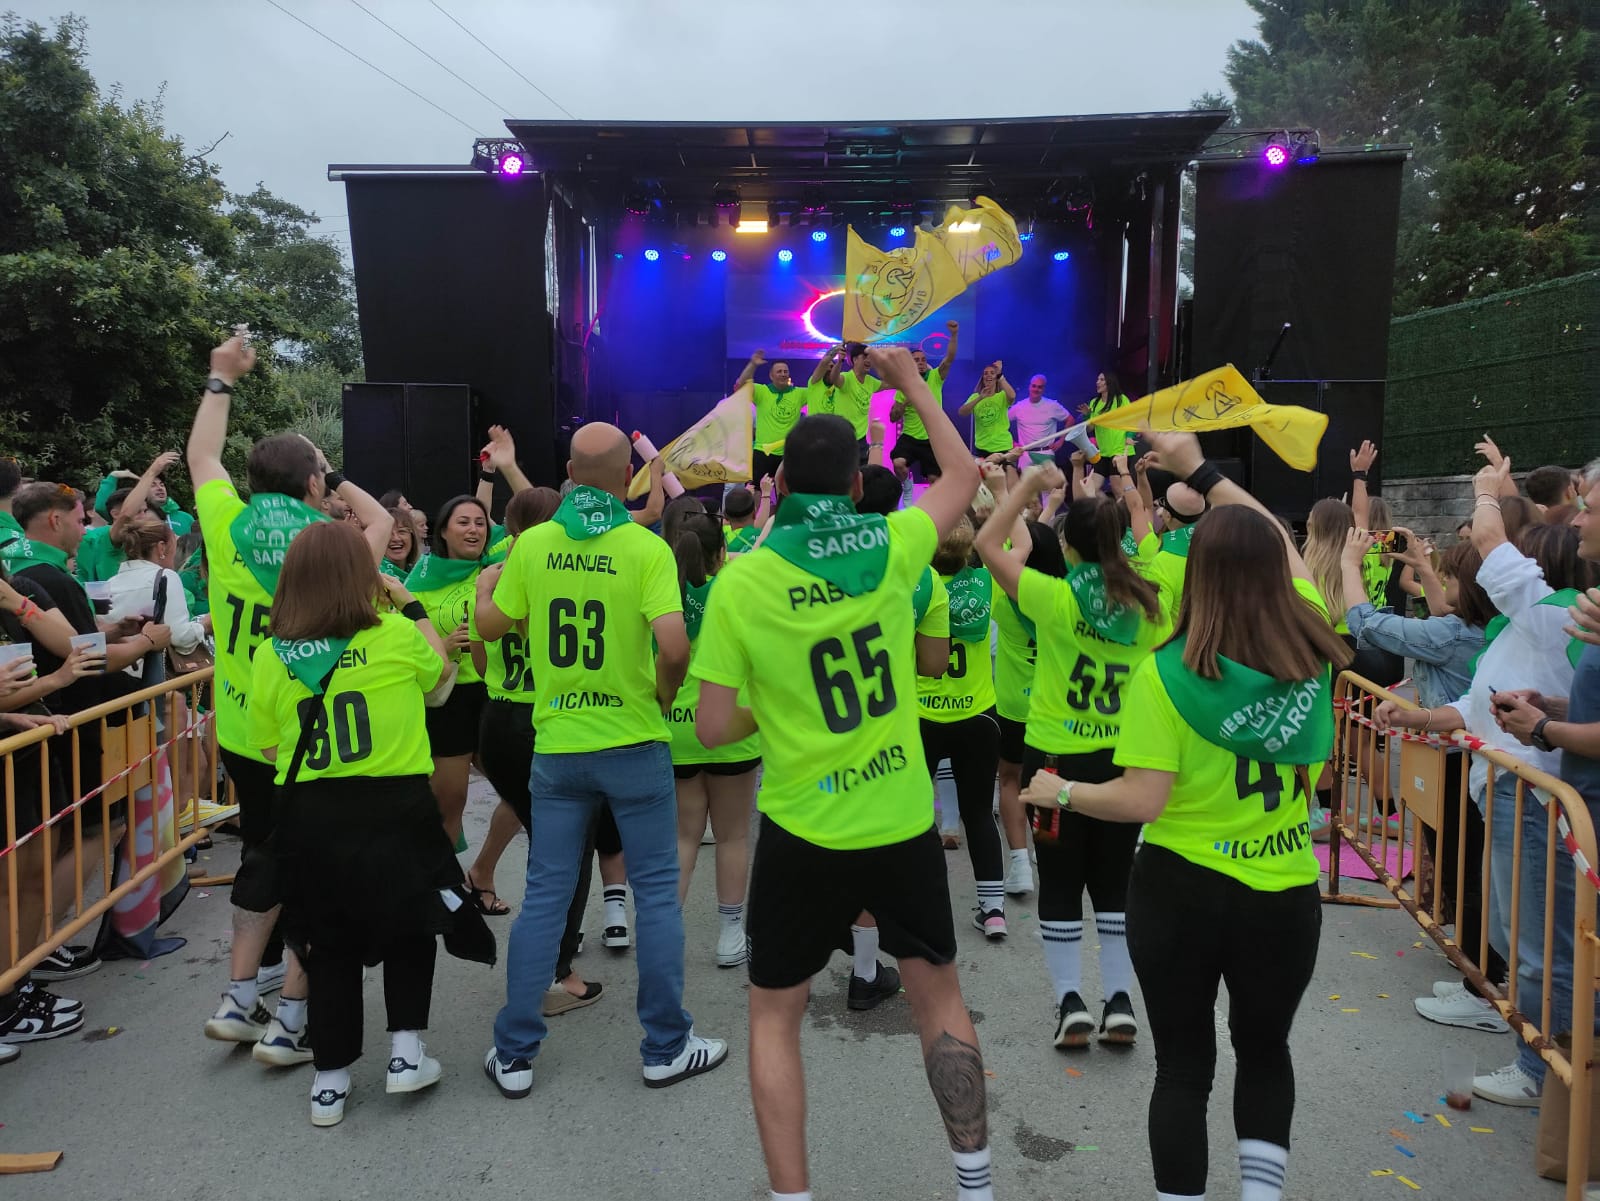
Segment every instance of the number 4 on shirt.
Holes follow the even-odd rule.
[[[1236,793],[1241,802],[1257,795],[1262,797],[1264,813],[1278,809],[1284,791],[1288,790],[1291,796],[1300,795],[1304,797],[1304,786],[1294,765],[1265,763],[1238,756],[1236,760]]]

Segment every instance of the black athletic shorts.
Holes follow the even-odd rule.
[[[782,454],[771,454],[757,449],[753,451],[752,460],[751,482],[758,487],[764,476],[771,476],[775,478],[782,459]]]
[[[262,846],[269,840],[275,828],[274,809],[276,802],[276,765],[249,758],[232,750],[219,747],[220,757],[227,776],[233,785],[233,796],[240,809],[238,820],[241,841],[246,848]]]
[[[758,757],[751,760],[732,762],[697,764],[674,764],[673,768],[675,779],[691,779],[702,772],[712,776],[727,777],[738,776],[757,769],[762,761]]]
[[[1026,722],[1010,719],[996,712],[996,719],[1000,729],[1001,738],[1000,747],[1000,760],[1020,765],[1023,761],[1024,753]]]
[[[882,950],[897,958],[917,958],[938,965],[953,963],[957,950],[942,843],[934,826],[904,842],[861,850],[830,850],[793,835],[763,814],[756,845],[745,920],[749,944],[748,975],[753,986],[779,990],[807,982],[824,968],[834,951],[851,947],[850,925],[864,909],[878,921]]]
[[[486,686],[481,682],[465,683],[457,682],[443,707],[426,709],[426,725],[431,755],[435,760],[474,754],[478,751],[482,711],[487,703]]]
[[[594,845],[597,852],[602,855],[622,854],[623,847],[620,832],[609,804],[604,802],[599,808],[594,827]]]
[[[941,474],[937,459],[928,440],[902,435],[898,437],[891,454],[891,460],[904,461],[908,468],[919,467],[924,480],[936,478]]]

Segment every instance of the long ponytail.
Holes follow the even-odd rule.
[[[1159,595],[1156,587],[1133,569],[1121,544],[1125,528],[1125,512],[1115,501],[1103,496],[1076,499],[1069,508],[1062,523],[1062,540],[1083,562],[1099,564],[1108,599],[1118,604],[1141,609],[1148,620],[1155,621],[1160,616]]]
[[[725,551],[725,544],[719,520],[704,512],[683,512],[675,526],[671,546],[678,565],[680,587],[703,587],[708,579],[716,570]]]

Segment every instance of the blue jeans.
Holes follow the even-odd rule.
[[[1546,904],[1546,857],[1550,834],[1548,814],[1529,787],[1525,788],[1522,821],[1520,900],[1517,957],[1517,1007],[1538,1024],[1542,1014],[1542,989],[1546,972],[1544,960],[1544,928]],[[1551,961],[1548,966],[1551,994],[1550,1028],[1543,1031],[1548,1038],[1570,1030],[1572,1022],[1575,894],[1575,862],[1557,835],[1556,846]],[[1490,836],[1490,942],[1509,960],[1516,777],[1508,772],[1496,772]],[[1547,1064],[1527,1043],[1519,1041],[1518,1066],[1534,1080],[1543,1082]],[[1481,791],[1474,799],[1483,807]]]
[[[693,1021],[681,1005],[684,982],[684,932],[679,902],[675,787],[668,744],[661,742],[573,755],[535,753],[530,774],[531,810],[530,847],[525,898],[510,931],[507,959],[507,1002],[495,1020],[495,1046],[502,1061],[536,1056],[548,1029],[541,1011],[542,999],[554,977],[560,944],[588,833],[601,802],[608,802],[618,826],[635,903],[638,978],[637,1013],[645,1034],[640,1047],[645,1066],[667,1064],[683,1050]]]

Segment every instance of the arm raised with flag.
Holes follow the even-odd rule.
[[[980,481],[979,471],[962,437],[917,371],[910,353],[902,347],[872,347],[867,351],[874,376],[903,393],[922,420],[941,473],[922,494],[916,504],[933,519],[941,539],[947,536],[963,518],[977,491]]]

